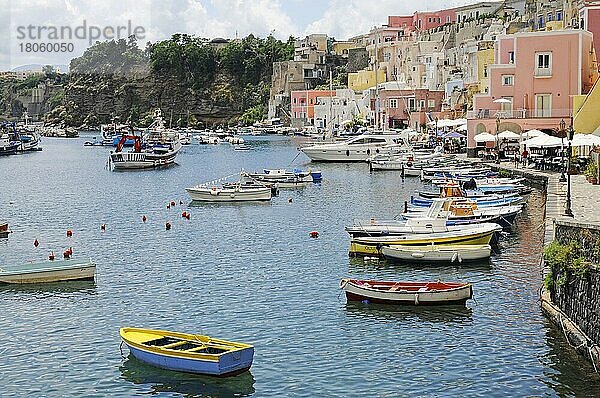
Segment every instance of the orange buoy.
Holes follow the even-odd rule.
[[[39,242],[36,238],[34,241],[34,247],[38,247],[39,246]]]
[[[144,215],[143,214],[142,221],[145,223],[147,221],[147,217]]]
[[[318,231],[311,231],[310,233],[309,231],[309,236],[312,238],[318,238],[319,234]]]
[[[66,236],[68,237],[72,237],[73,235],[73,234],[72,230],[68,229],[66,232]]]
[[[101,231],[105,231],[106,229],[106,224],[102,224],[101,227]]]
[[[49,256],[49,260],[52,261],[56,260],[55,259],[55,255],[52,251]]]
[[[171,228],[171,224],[168,222],[166,222],[165,226],[166,230],[170,230]]]

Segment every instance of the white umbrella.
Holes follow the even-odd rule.
[[[548,135],[539,130],[536,129],[530,130],[522,134],[522,138],[527,139],[540,136],[543,136]]]
[[[518,134],[509,130],[506,130],[496,135],[500,139],[513,140],[517,140],[521,138],[522,137]]]
[[[494,142],[496,141],[496,137],[490,133],[484,132],[485,133],[481,133],[474,136],[474,140],[479,143],[480,142]]]
[[[600,146],[600,137],[597,136],[592,134],[583,134],[579,133],[574,135],[571,144],[573,147],[590,146]]]
[[[505,98],[500,98],[493,101],[495,103],[501,103],[499,104],[506,103],[511,103],[512,101]]]
[[[564,141],[560,138],[552,136],[546,135],[535,137],[523,142],[522,145],[529,147],[546,148],[557,147],[561,147],[564,143],[566,146],[566,141]]]

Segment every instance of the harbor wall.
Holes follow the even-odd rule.
[[[600,310],[600,268],[596,265],[600,263],[600,225],[594,223],[577,221],[563,216],[566,198],[564,183],[560,183],[558,175],[529,170],[519,169],[510,165],[488,164],[492,169],[510,172],[514,176],[525,177],[529,183],[546,191],[546,203],[544,217],[544,247],[555,241],[562,244],[578,243],[581,257],[592,264],[582,276],[572,272],[564,274],[554,274],[540,252],[540,264],[545,283],[540,290],[540,301],[542,310],[549,320],[562,331],[569,344],[580,354],[592,363],[596,371],[600,370]]]

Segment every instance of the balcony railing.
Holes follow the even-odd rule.
[[[534,74],[535,77],[551,77],[552,75],[552,68],[536,68]]]
[[[478,109],[480,110],[470,111],[466,114],[468,119],[494,119],[497,117],[501,119],[518,119],[541,118],[570,118],[572,115],[572,109],[526,109],[506,110],[508,111],[485,109]]]

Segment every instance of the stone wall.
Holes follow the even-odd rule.
[[[600,225],[579,222],[563,219],[555,221],[555,239],[562,244],[566,244],[572,241],[578,242],[580,244],[583,257],[594,264],[600,264]],[[598,284],[599,290],[600,292],[600,284]]]
[[[358,48],[354,49],[350,49],[348,54],[347,73],[353,73],[363,69],[367,68],[369,64],[369,56],[367,50],[363,48]]]

